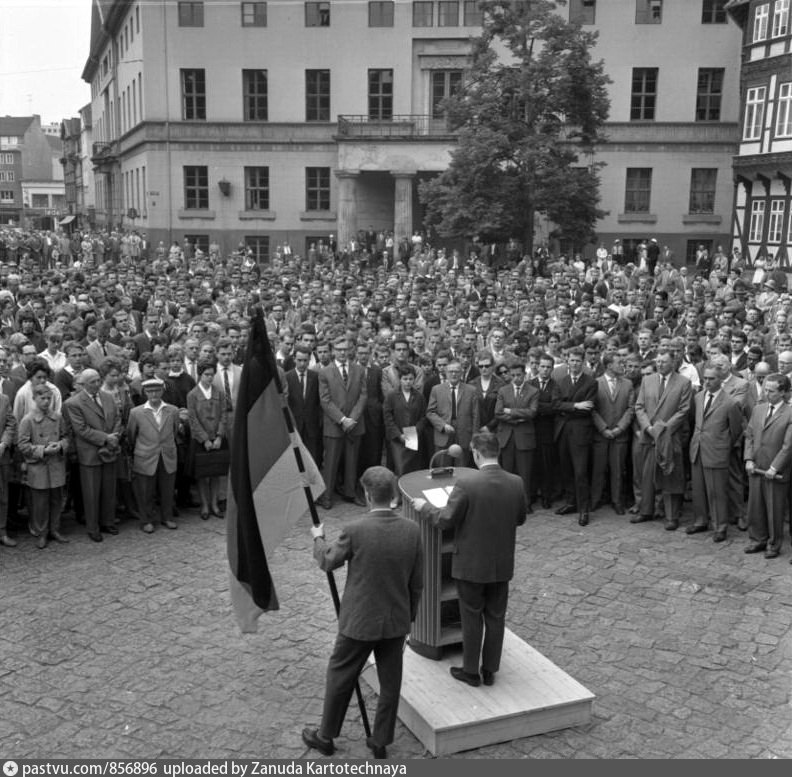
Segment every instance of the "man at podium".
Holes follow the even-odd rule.
[[[494,684],[494,675],[499,669],[505,629],[505,616],[508,598],[508,584],[513,576],[517,526],[525,522],[527,506],[522,478],[503,470],[498,463],[499,445],[496,435],[490,432],[474,434],[471,444],[473,459],[478,470],[460,471],[445,508],[435,508],[423,499],[414,499],[414,508],[442,529],[454,527],[454,543],[451,574],[457,585],[461,619],[463,648],[463,667],[451,667],[450,672],[455,679],[475,687]]]

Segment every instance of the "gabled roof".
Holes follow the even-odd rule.
[[[112,34],[116,32],[128,9],[135,0],[92,0],[90,51],[82,75],[83,80],[90,83],[95,69],[99,65],[99,61],[102,50],[110,39]]]
[[[22,137],[28,129],[33,121],[35,117],[16,117],[6,116],[0,118],[0,135],[5,136],[15,136]]]

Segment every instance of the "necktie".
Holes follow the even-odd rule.
[[[305,398],[306,394],[306,386],[305,373],[300,373],[300,377],[301,391],[302,397]]]
[[[546,389],[547,383],[546,381],[542,381],[540,385],[541,385],[541,390],[543,393]]]
[[[706,403],[704,409],[704,416],[706,416],[710,409],[714,396],[712,393],[708,393],[708,395]]]
[[[661,397],[664,393],[666,388],[667,377],[666,376],[662,376],[661,381],[661,388],[660,393]]]
[[[103,408],[102,403],[98,394],[98,393],[94,395],[94,400],[100,411],[103,415]]]
[[[457,408],[456,387],[452,386],[451,389],[451,419],[452,421],[456,420],[457,416]]]
[[[231,412],[233,408],[231,396],[231,391],[228,373],[228,367],[224,367],[224,390],[226,402],[226,411]]]
[[[104,356],[106,357],[107,355],[107,349],[105,345],[106,344],[102,344],[102,351]]]
[[[774,410],[774,406],[771,405],[768,412],[765,422],[765,426],[767,426],[771,420],[773,415]]]
[[[347,367],[342,365],[341,371],[342,375],[342,377],[345,387],[348,387],[348,373],[346,368]]]
[[[190,376],[194,379],[192,380],[197,380],[196,367],[196,362],[191,360],[190,365]]]
[[[616,390],[615,382],[611,380],[608,381],[610,395],[611,399],[615,399],[615,388]]]

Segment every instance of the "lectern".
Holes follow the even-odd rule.
[[[449,491],[461,473],[469,468],[455,468],[451,471],[432,478],[428,469],[404,475],[399,481],[399,487],[403,495],[403,509],[405,517],[419,523],[424,551],[423,573],[424,577],[424,588],[410,636],[409,646],[420,655],[436,660],[441,660],[443,648],[450,645],[462,644],[462,635],[456,586],[451,577],[451,566],[453,543],[453,530],[440,530],[413,509],[412,500],[416,498],[425,498],[424,491],[432,489],[443,489]]]

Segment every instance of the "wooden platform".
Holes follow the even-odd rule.
[[[449,754],[555,730],[587,724],[591,717],[594,695],[583,686],[507,629],[500,670],[493,685],[474,688],[453,679],[448,672],[451,665],[461,665],[461,649],[447,649],[440,661],[423,658],[407,647],[404,657],[404,676],[398,717],[433,755]],[[378,692],[376,668],[370,665],[364,670],[363,679]]]

